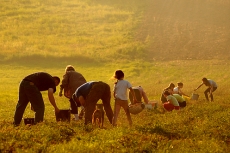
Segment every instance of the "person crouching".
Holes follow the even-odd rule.
[[[170,92],[166,90],[166,91],[163,92],[163,95],[166,97],[167,101],[167,102],[163,104],[164,109],[168,111],[171,111],[175,109],[175,110],[179,110],[180,108],[179,104],[176,98],[170,94]]]

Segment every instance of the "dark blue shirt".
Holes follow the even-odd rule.
[[[81,85],[81,86],[76,89],[75,94],[76,98],[80,98],[78,97],[83,96],[85,100],[86,98],[89,93],[92,86],[94,82],[97,82],[95,81],[91,81],[86,83],[85,83]]]

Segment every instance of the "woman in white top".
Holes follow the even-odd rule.
[[[137,100],[131,85],[127,80],[124,80],[124,74],[121,70],[117,70],[114,75],[113,78],[117,79],[117,80],[114,85],[114,94],[115,102],[114,111],[113,126],[115,126],[117,125],[117,121],[118,115],[120,111],[120,109],[122,106],[126,114],[127,118],[129,122],[129,125],[132,126],[132,121],[131,116],[129,110],[128,101],[127,90],[128,88],[131,92],[133,96],[133,100],[135,104],[137,101]]]
[[[213,100],[213,94],[212,93],[217,89],[217,85],[216,82],[213,81],[213,80],[205,78],[204,79],[203,77],[202,82],[194,91],[195,91],[201,87],[203,85],[205,85],[209,87],[206,89],[204,93],[207,101],[209,101],[208,94],[209,93],[211,100],[212,102]]]

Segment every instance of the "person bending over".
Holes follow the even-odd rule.
[[[17,126],[19,125],[21,121],[26,107],[29,102],[31,103],[31,108],[35,113],[35,124],[43,121],[44,115],[45,107],[41,92],[39,91],[44,91],[48,90],[48,97],[50,102],[53,106],[55,110],[55,112],[59,113],[59,110],[56,104],[55,99],[53,95],[56,91],[56,87],[60,82],[60,78],[56,76],[53,76],[53,77],[49,74],[45,72],[38,72],[29,75],[24,78],[21,82],[19,86],[19,97],[18,102],[16,106],[16,109],[14,117],[14,125]]]

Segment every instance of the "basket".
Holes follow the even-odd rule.
[[[35,120],[34,118],[24,118],[24,124],[27,125],[33,125]]]
[[[60,110],[59,113],[57,113],[55,112],[56,119],[57,123],[59,121],[65,121],[70,122],[70,114],[71,114],[69,109],[62,109],[64,110]]]
[[[138,103],[134,104],[130,104],[129,107],[129,112],[132,114],[137,114],[141,112],[145,107],[146,106],[142,103]]]

